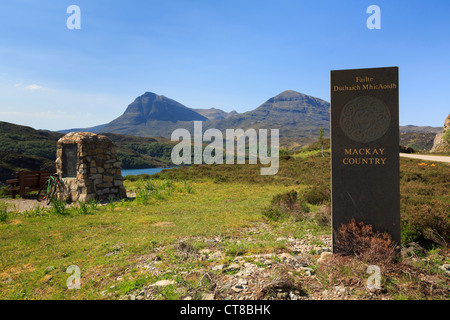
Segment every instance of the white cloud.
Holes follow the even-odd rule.
[[[14,87],[19,87],[23,85],[25,83],[23,81],[15,84],[14,83]]]
[[[36,84],[30,84],[32,85],[27,85],[25,88],[25,90],[32,91],[43,89],[43,87]]]

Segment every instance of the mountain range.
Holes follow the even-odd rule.
[[[322,126],[327,136],[329,132],[330,114],[330,104],[323,100],[291,90],[287,90],[268,100],[255,109],[244,113],[226,112],[216,108],[204,109],[195,109],[187,107],[180,103],[167,97],[150,92],[145,93],[137,98],[128,106],[123,114],[109,123],[94,127],[63,130],[59,132],[64,133],[75,131],[87,131],[97,133],[113,133],[147,137],[159,136],[169,138],[175,129],[184,128],[193,132],[193,121],[202,121],[204,130],[214,128],[222,131],[240,128],[246,130],[250,128],[259,129],[280,129],[280,144],[289,146],[304,145],[315,141]]]
[[[324,128],[325,137],[329,134],[330,118],[330,104],[324,100],[291,90],[287,90],[269,99],[254,110],[242,113],[234,111],[228,112],[215,108],[203,109],[190,108],[170,98],[150,92],[145,93],[137,98],[128,106],[123,114],[109,123],[87,128],[79,128],[58,131],[64,133],[75,131],[87,131],[97,133],[112,133],[145,137],[161,137],[170,138],[171,134],[175,129],[184,128],[193,131],[193,121],[202,121],[204,130],[215,127],[223,132],[227,129],[280,129],[280,145],[292,148],[297,148],[314,142],[317,138],[320,128]],[[442,130],[442,127],[417,126],[409,125],[400,127],[400,144],[418,149],[431,149],[435,135]]]

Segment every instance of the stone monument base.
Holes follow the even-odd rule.
[[[120,162],[117,157],[114,146],[111,140],[105,136],[84,132],[74,132],[66,135],[57,142],[57,156],[56,165],[57,173],[62,179],[64,183],[64,191],[63,195],[58,195],[59,198],[64,197],[66,200],[75,202],[79,201],[88,202],[92,200],[105,200],[113,198],[126,198],[126,191],[123,185],[123,178],[121,174]]]

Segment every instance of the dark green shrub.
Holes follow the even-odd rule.
[[[328,205],[323,205],[315,212],[314,217],[315,222],[320,226],[331,226],[331,207]]]
[[[0,222],[6,222],[7,218],[8,220],[7,204],[3,202],[0,202]]]
[[[287,217],[285,216],[287,215],[278,208],[268,207],[263,210],[263,215],[267,218],[274,221],[277,221],[281,219]]]
[[[311,187],[305,192],[304,196],[304,200],[311,204],[315,204],[317,205],[322,204],[326,202],[329,202],[331,198],[331,192],[329,187],[323,184],[318,184],[320,185],[315,185]]]
[[[309,207],[303,201],[299,201],[297,191],[293,190],[286,193],[276,195],[272,198],[271,205],[263,210],[263,215],[271,220],[277,221],[284,218],[290,217],[296,220],[301,219],[304,213],[309,213]]]
[[[1,188],[0,186],[0,198],[10,197],[10,193],[7,187],[6,186],[2,186]]]
[[[51,203],[52,209],[51,207],[51,211],[53,214],[60,215],[65,215],[68,213],[65,206],[66,205],[64,201],[56,199],[53,199]]]
[[[82,201],[80,201],[79,203],[78,201],[78,205],[77,212],[80,214],[85,215],[90,214],[89,207],[89,205]]]
[[[450,218],[449,214],[450,210],[450,204],[444,202],[437,199],[432,205],[427,203],[407,208],[407,213],[403,215],[402,220],[403,225],[402,234],[402,238],[405,242],[403,243],[414,242],[418,242],[424,245],[435,243],[441,246],[448,246],[450,243]]]
[[[443,139],[448,143],[450,144],[450,130],[447,130],[444,135]]]
[[[129,181],[133,182],[139,179],[138,178],[136,175],[128,175],[124,177],[123,178],[123,179]]]

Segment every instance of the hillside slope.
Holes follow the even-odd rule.
[[[53,168],[56,155],[56,143],[64,134],[58,132],[54,132],[42,130],[37,130],[30,127],[4,122],[0,122],[0,182],[13,177],[16,171],[23,170],[27,171],[48,170]],[[174,143],[165,138],[155,138],[128,136],[106,133],[105,135],[111,139],[116,147],[116,151],[124,169],[141,168],[162,167],[166,167],[171,165],[170,153]]]
[[[276,96],[271,98],[254,110],[241,114],[233,115],[226,119],[214,121],[204,124],[208,128],[216,128],[220,130],[224,130],[230,128],[239,128],[246,129],[250,128],[259,129],[280,129],[280,137],[289,138],[313,137],[317,136],[321,127],[323,127],[326,134],[329,134],[330,112],[330,104],[326,101],[291,90],[283,92]]]
[[[195,111],[169,98],[149,92],[138,97],[130,104],[122,115],[104,126],[99,132],[104,132],[124,134],[149,137],[158,136],[170,137],[170,133],[177,128],[185,126],[177,123],[196,121],[208,121],[208,119]]]

